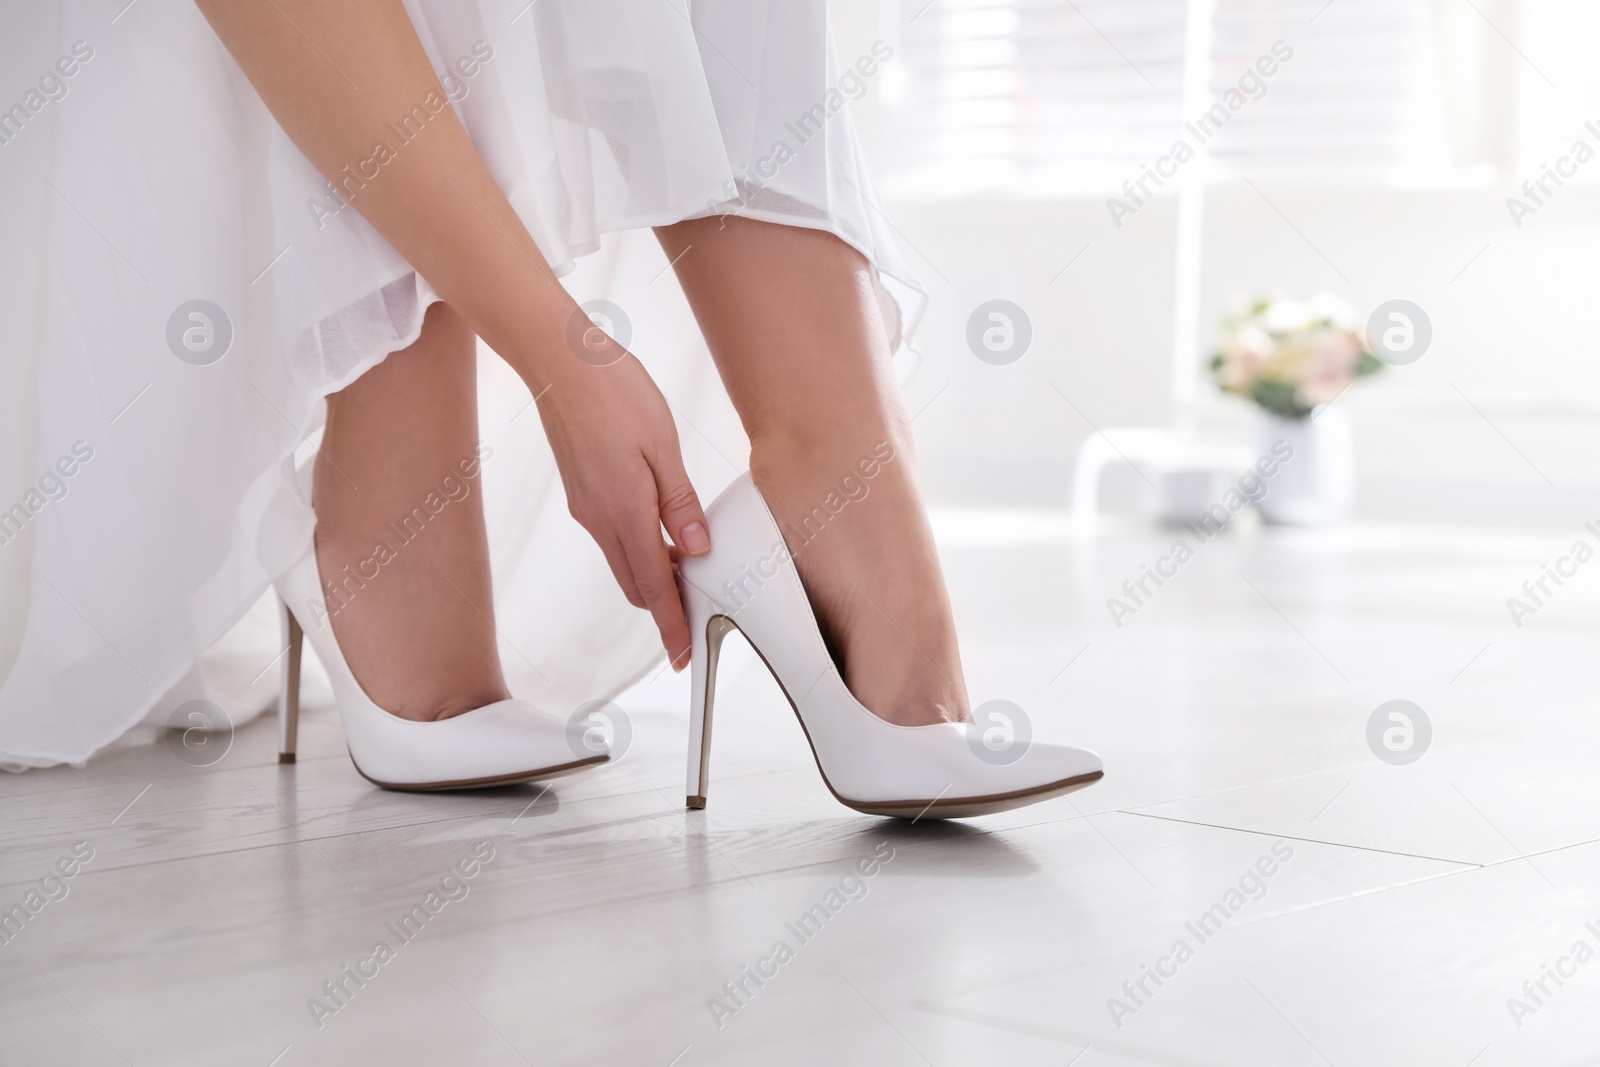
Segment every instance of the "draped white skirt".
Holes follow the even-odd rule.
[[[141,723],[160,724],[178,703],[203,696],[239,724],[275,697],[280,641],[265,590],[305,548],[314,523],[300,472],[319,432],[323,399],[416,338],[434,292],[294,148],[191,3],[63,1],[12,5],[0,16],[1,91],[0,147],[0,767],[80,763]],[[834,232],[875,264],[898,351],[920,315],[922,296],[876,203],[846,105],[872,87],[888,48],[839,64],[820,0],[410,0],[406,4],[446,92],[390,126],[395,152],[442,106],[453,106],[542,251],[580,300],[603,297],[622,309],[638,353],[678,413],[688,466],[705,500],[739,472],[745,446],[667,265],[648,233],[618,233],[720,212]],[[526,389],[489,355],[482,360],[483,479],[503,657],[514,691],[564,714],[583,701],[612,696],[661,657],[652,623],[622,600],[599,552],[571,519]],[[379,175],[385,154],[350,162],[355,181]]]

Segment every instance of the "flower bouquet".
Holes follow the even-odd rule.
[[[1212,376],[1223,390],[1251,399],[1264,410],[1281,418],[1301,420],[1342,393],[1356,378],[1378,372],[1385,364],[1371,354],[1351,307],[1330,294],[1320,294],[1306,301],[1271,298],[1259,299],[1244,312],[1225,321],[1223,343],[1211,361]]]

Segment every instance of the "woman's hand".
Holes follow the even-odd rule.
[[[664,525],[679,552],[701,556],[710,550],[708,527],[701,505],[684,469],[677,433],[668,404],[638,359],[628,353],[605,367],[583,363],[553,377],[537,404],[565,489],[570,513],[597,542],[629,603],[651,611],[674,671],[687,664],[691,647],[689,630],[675,580],[674,559],[660,532]]]

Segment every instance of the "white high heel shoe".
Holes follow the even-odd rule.
[[[1003,763],[989,757],[979,727],[967,722],[907,727],[888,723],[864,707],[850,693],[823,641],[814,614],[782,534],[754,482],[744,474],[706,509],[714,547],[707,556],[681,558],[679,576],[692,636],[691,699],[686,807],[706,807],[715,673],[722,638],[737,628],[767,664],[800,720],[825,783],[838,801],[863,813],[910,818],[960,818],[1008,810],[1081,789],[1103,777],[1102,761],[1090,750],[1034,741]]]
[[[510,785],[567,774],[609,761],[608,745],[592,731],[571,730],[564,721],[524,700],[503,700],[441,721],[421,722],[403,719],[380,708],[364,691],[345,660],[334,635],[313,547],[277,582],[288,648],[283,664],[279,715],[281,764],[295,762],[302,635],[308,636],[330,679],[346,736],[347,748],[359,774],[375,784],[388,789],[426,791]]]

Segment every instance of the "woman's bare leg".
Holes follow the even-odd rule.
[[[405,719],[443,719],[509,697],[496,648],[488,548],[477,463],[476,339],[462,318],[442,302],[429,307],[418,342],[388,358],[328,401],[328,422],[314,472],[313,502],[317,516],[317,554],[336,638],[357,678],[377,705]]]
[[[865,706],[891,722],[909,725],[968,718],[969,708],[950,605],[915,476],[908,421],[899,395],[869,266],[862,256],[831,234],[737,218],[691,220],[658,230],[752,443],[751,471],[796,554],[800,574],[830,644],[843,663],[848,687]],[[867,479],[858,465],[882,453],[886,444],[894,456]],[[867,494],[853,501],[842,486],[847,478]],[[826,502],[848,501],[833,515]]]

